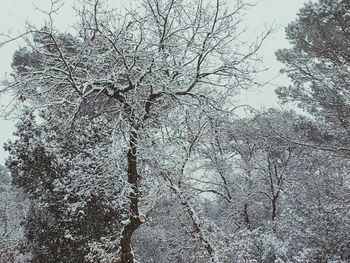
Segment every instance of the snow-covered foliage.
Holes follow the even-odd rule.
[[[322,0],[318,2],[306,4],[300,12],[297,20],[289,25],[286,30],[287,36],[293,47],[289,49],[282,49],[277,52],[277,57],[286,67],[282,70],[292,79],[295,84],[289,88],[284,87],[279,89],[278,93],[281,99],[285,101],[293,101],[299,103],[299,106],[305,109],[321,122],[323,123],[325,132],[333,138],[332,146],[334,149],[339,148],[346,148],[349,143],[349,111],[350,73],[349,69],[350,63],[350,20],[348,15],[350,8],[350,2],[346,0],[341,1]],[[343,152],[348,152],[348,149],[344,149]]]
[[[239,90],[253,83],[257,60],[256,53],[262,39],[250,44],[241,41],[239,22],[246,5],[240,1],[232,8],[220,1],[148,0],[137,1],[137,8],[118,11],[106,8],[105,2],[81,0],[77,12],[80,21],[66,33],[57,32],[49,12],[49,22],[41,28],[30,27],[23,35],[27,45],[16,52],[13,58],[13,79],[7,80],[7,89],[14,92],[16,108],[22,109],[15,140],[6,145],[9,155],[7,165],[14,182],[28,194],[31,204],[25,227],[32,263],[89,262],[124,263],[179,262],[212,263],[231,262],[285,263],[306,262],[340,262],[349,260],[349,185],[347,139],[347,67],[346,38],[335,38],[336,34],[347,35],[347,1],[322,1],[316,4],[307,4],[296,21],[286,30],[295,48],[278,52],[278,58],[287,64],[286,70],[295,82],[295,86],[278,91],[282,98],[299,99],[304,107],[317,116],[312,120],[289,111],[270,110],[239,119],[234,114],[233,97]],[[330,37],[326,41],[316,42],[322,34]],[[331,44],[339,49],[319,51]],[[335,126],[331,132],[324,128]]]
[[[0,166],[0,262],[3,263],[8,262],[12,263],[13,262],[24,263],[30,256],[25,247],[26,246],[26,242],[23,236],[24,232],[23,225],[28,208],[28,203],[25,194],[11,185],[11,177],[8,171],[4,167]]]
[[[27,127],[19,131],[20,140],[7,146],[11,154],[8,164],[16,179],[39,203],[34,203],[33,222],[38,222],[37,213],[41,216],[53,206],[55,212],[46,219],[50,221],[84,217],[84,210],[92,196],[97,196],[115,209],[120,209],[120,216],[123,223],[120,235],[120,257],[123,262],[134,262],[131,244],[132,235],[145,221],[141,205],[146,204],[145,211],[152,207],[153,192],[165,184],[169,185],[185,208],[196,228],[196,234],[214,262],[219,262],[216,250],[206,236],[188,198],[187,190],[181,188],[186,164],[192,156],[193,147],[201,135],[197,130],[192,134],[192,125],[197,125],[196,118],[211,111],[229,110],[232,97],[239,89],[251,83],[255,69],[250,62],[256,63],[256,53],[262,39],[246,45],[241,45],[239,23],[246,4],[239,1],[232,7],[218,1],[209,3],[178,0],[164,1],[140,1],[137,8],[120,12],[104,9],[104,3],[97,1],[82,1],[77,11],[80,20],[74,27],[75,33],[59,33],[50,22],[41,28],[30,27],[24,36],[27,45],[16,52],[13,60],[14,78],[8,84],[22,103],[40,115],[40,124],[30,129],[27,140]],[[60,225],[58,241],[72,242],[77,239],[71,229],[64,231]],[[29,184],[25,183],[30,177],[35,180]],[[200,122],[195,128],[204,128]]]

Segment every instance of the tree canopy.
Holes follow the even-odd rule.
[[[52,263],[99,262],[118,263],[191,262],[200,263],[215,262],[344,263],[350,261],[349,156],[349,60],[350,8],[348,0],[308,2],[285,31],[292,47],[277,51],[277,58],[285,65],[283,70],[293,81],[291,87],[278,87],[277,92],[282,102],[296,102],[306,112],[298,114],[292,110],[252,110],[244,116],[237,116],[235,96],[240,90],[258,84],[255,78],[259,68],[258,51],[269,30],[248,44],[242,37],[241,21],[250,4],[238,0],[233,6],[221,1],[137,0],[131,9],[109,9],[106,1],[81,0],[76,6],[77,22],[64,33],[57,30],[53,16],[59,2],[53,1],[46,23],[39,27],[29,25],[24,33],[5,42],[21,39],[26,43],[13,54],[13,74],[2,84],[14,95],[13,108],[19,116],[14,139],[4,145],[9,154],[6,164],[9,174],[1,169],[1,182],[7,190],[0,197],[10,204],[19,202],[9,181],[26,193],[20,195],[30,203],[25,208],[0,206],[0,216],[6,219],[1,227],[0,252],[10,262]],[[16,213],[25,217],[24,227],[12,241],[7,223]]]

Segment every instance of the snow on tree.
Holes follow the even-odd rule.
[[[107,174],[103,179],[99,174],[98,163],[93,152],[93,148],[88,146],[102,147],[103,142],[99,136],[95,136],[98,130],[97,124],[94,130],[86,130],[80,134],[79,141],[71,139],[68,149],[58,131],[47,130],[44,126],[36,123],[34,116],[30,111],[26,110],[17,126],[16,139],[5,146],[10,155],[6,163],[12,175],[14,184],[24,189],[30,199],[30,207],[25,224],[25,236],[30,245],[28,247],[31,253],[31,262],[74,262],[84,261],[85,256],[89,253],[91,243],[103,237],[112,235],[115,230],[119,228],[120,206],[114,201],[119,198],[119,181],[113,175],[113,182]],[[89,161],[77,161],[84,157]],[[81,190],[83,183],[85,192]],[[90,155],[86,156],[88,150]]]
[[[281,99],[285,101],[293,101],[299,103],[299,106],[311,113],[317,120],[323,123],[325,133],[328,135],[329,139],[333,138],[329,143],[321,142],[319,144],[326,144],[330,145],[329,150],[337,151],[348,154],[349,120],[349,91],[350,75],[349,71],[350,61],[350,50],[349,46],[350,42],[350,21],[349,16],[350,4],[348,0],[340,1],[321,0],[318,2],[306,4],[299,12],[298,19],[289,25],[286,30],[287,37],[293,48],[280,50],[276,53],[278,58],[285,66],[283,70],[293,81],[295,85],[278,89],[278,93]]]
[[[0,242],[0,262],[24,262],[29,256],[25,248],[25,241],[23,237],[23,233],[24,231],[22,226],[28,209],[28,203],[22,190],[17,189],[11,185],[11,178],[10,174],[4,166],[0,166]]]
[[[27,44],[15,53],[13,61],[14,77],[8,81],[8,87],[24,105],[39,113],[44,131],[40,139],[46,152],[55,159],[54,163],[69,165],[68,182],[54,176],[51,182],[54,189],[65,189],[71,187],[83,196],[96,184],[95,178],[102,176],[105,180],[120,185],[122,195],[115,205],[124,209],[121,234],[117,237],[120,262],[135,262],[131,244],[134,233],[145,221],[142,205],[148,203],[154,189],[162,179],[166,181],[180,198],[194,225],[197,225],[197,233],[212,262],[221,262],[200,226],[200,222],[187,197],[186,189],[181,189],[184,165],[189,159],[189,155],[173,155],[179,149],[176,145],[165,148],[174,139],[181,138],[181,130],[171,122],[195,119],[199,116],[193,113],[196,108],[198,113],[212,111],[212,115],[220,114],[220,110],[231,110],[232,96],[252,82],[252,74],[256,71],[251,62],[256,63],[256,53],[266,35],[251,44],[244,44],[240,38],[243,29],[239,27],[242,14],[247,5],[239,1],[232,8],[218,0],[214,2],[173,0],[169,1],[155,0],[139,1],[136,8],[119,12],[104,8],[104,3],[97,1],[83,1],[78,9],[79,22],[71,29],[71,33],[60,33],[55,29],[51,12],[46,24],[40,28],[29,26],[27,31],[22,35]],[[95,142],[89,147],[73,148],[81,142],[89,143],[82,138],[97,127],[102,127],[90,137],[101,136],[101,143]],[[52,133],[58,133],[61,139],[54,141]],[[101,191],[109,189],[107,184],[100,187]],[[189,137],[189,148],[194,138]]]
[[[288,49],[282,49],[277,52],[277,57],[284,65],[283,71],[293,80],[293,85],[289,87],[281,87],[277,92],[280,98],[284,101],[296,102],[314,118],[314,122],[303,123],[307,137],[291,139],[285,136],[285,139],[307,148],[313,154],[305,155],[304,160],[300,160],[300,166],[304,168],[304,172],[296,173],[296,182],[299,192],[290,191],[289,197],[293,197],[285,204],[288,208],[284,216],[293,226],[288,223],[283,227],[295,229],[295,233],[290,236],[291,240],[297,240],[303,248],[296,246],[291,250],[300,251],[296,262],[349,262],[349,252],[350,246],[347,237],[348,233],[349,211],[347,192],[349,191],[349,129],[350,121],[349,117],[350,49],[350,2],[346,0],[318,0],[320,1],[305,4],[298,14],[298,18],[287,27],[286,32],[292,47]]]

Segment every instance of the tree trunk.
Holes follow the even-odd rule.
[[[273,195],[271,201],[272,205],[271,218],[272,222],[273,221],[275,220],[277,211],[277,198],[274,194],[274,197]]]
[[[189,215],[193,225],[194,231],[197,236],[204,246],[204,247],[209,255],[210,259],[210,261],[214,263],[218,263],[219,261],[216,251],[214,247],[207,236],[203,232],[200,221],[191,205],[190,204],[186,197],[185,197],[180,193],[175,190],[175,191],[178,195],[180,198],[181,204],[185,207],[188,214]]]
[[[246,226],[249,231],[250,229],[250,222],[248,210],[248,204],[244,204],[243,209],[243,222],[245,226]]]
[[[124,227],[122,234],[120,243],[121,249],[121,253],[120,257],[122,263],[134,263],[134,258],[132,250],[131,241],[132,236],[135,230],[137,230],[142,223],[139,217],[139,212],[138,208],[139,204],[139,188],[138,184],[139,176],[137,169],[137,151],[138,133],[138,129],[136,125],[132,125],[130,131],[129,146],[129,150],[127,155],[128,167],[128,182],[131,186],[132,191],[129,194],[129,219],[128,223]]]

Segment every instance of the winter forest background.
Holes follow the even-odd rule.
[[[75,23],[65,30],[58,29],[55,18],[63,1],[52,0],[49,10],[37,9],[47,17],[40,26],[27,22],[20,34],[1,32],[0,48],[16,43],[18,47],[12,58],[12,72],[2,79],[1,95],[11,99],[2,110],[2,116],[16,120],[16,130],[13,138],[4,145],[8,155],[5,166],[0,168],[0,262],[61,263],[97,262],[112,263],[212,262],[307,263],[350,263],[350,0],[321,0],[305,3],[294,20],[286,27],[286,35],[290,45],[276,51],[276,57],[283,65],[281,71],[292,81],[292,85],[278,87],[275,91],[282,106],[257,110],[236,100],[242,91],[261,88],[266,85],[259,76],[269,68],[258,52],[273,33],[273,25],[253,37],[247,37],[243,20],[252,7],[251,3],[242,1],[166,0],[136,0],[116,9],[103,0],[79,0],[74,3]]]

